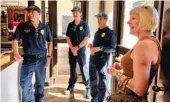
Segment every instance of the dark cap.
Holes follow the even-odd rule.
[[[35,5],[32,5],[27,8],[26,9],[26,10],[30,10],[37,11],[39,14],[41,11],[39,7]]]
[[[108,19],[108,15],[104,12],[102,12],[94,16],[98,18],[99,17],[105,17],[103,18]]]
[[[76,6],[77,7],[75,7],[71,10],[72,12],[75,11],[82,12],[81,8]]]

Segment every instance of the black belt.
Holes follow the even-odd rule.
[[[24,59],[38,59],[45,56],[46,53],[37,53],[35,54],[25,54],[23,55]]]

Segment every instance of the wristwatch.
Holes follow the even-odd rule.
[[[120,80],[120,77],[124,74],[122,72],[118,71],[116,74],[117,79]]]
[[[51,58],[53,56],[47,55],[48,58]]]
[[[103,47],[101,46],[100,45],[100,50],[103,51]]]

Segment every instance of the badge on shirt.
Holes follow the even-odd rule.
[[[78,28],[81,30],[83,30],[83,27],[81,26]]]
[[[43,36],[44,34],[44,29],[41,29],[40,32]]]
[[[105,33],[103,32],[101,35],[102,38],[105,37]]]
[[[26,30],[23,31],[27,33],[30,32],[30,29]]]

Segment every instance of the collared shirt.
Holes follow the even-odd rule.
[[[22,40],[21,42],[23,47],[24,53],[28,54],[41,53],[45,53],[46,51],[46,41],[48,42],[52,42],[52,37],[51,32],[49,28],[49,27],[44,24],[42,24],[41,21],[37,29],[34,27],[30,21],[26,22],[24,22],[19,24],[17,27],[15,32],[13,36],[13,40],[17,40],[18,41]]]
[[[75,21],[70,22],[67,28],[66,36],[69,37],[70,37],[70,39],[72,43],[73,46],[76,46],[80,44],[82,40],[86,37],[89,37],[90,35],[89,27],[85,21],[81,20],[79,24],[79,25],[76,26],[74,22]]]
[[[98,52],[95,54],[99,54],[99,55],[103,53],[101,52],[108,53],[115,52],[116,48],[116,33],[112,30],[111,30],[107,27],[106,27],[102,29],[98,29],[98,30],[95,34],[95,36],[93,42],[93,46],[96,47],[103,47],[103,51]]]

